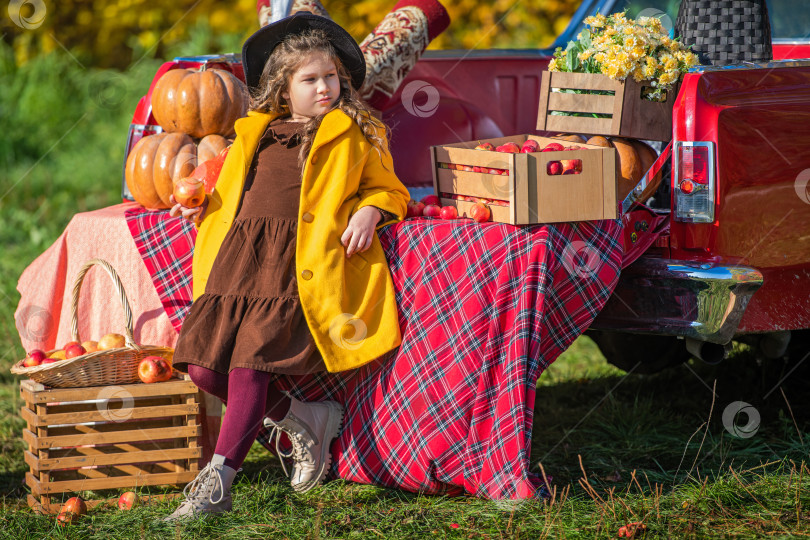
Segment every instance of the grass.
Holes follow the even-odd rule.
[[[126,73],[86,71],[65,55],[35,61],[21,69],[9,64],[6,51],[0,48],[0,110],[0,127],[5,135],[0,145],[0,402],[0,538],[350,538],[444,538],[616,538],[620,527],[635,520],[645,523],[644,538],[794,537],[810,535],[810,470],[808,466],[810,411],[810,366],[800,355],[789,361],[759,362],[752,351],[739,345],[732,358],[716,367],[694,362],[654,376],[627,375],[607,364],[591,340],[581,337],[538,380],[532,447],[532,470],[550,475],[554,499],[515,504],[466,498],[436,497],[336,481],[302,496],[291,491],[275,458],[255,444],[234,487],[235,512],[176,527],[159,522],[175,503],[155,503],[127,512],[95,509],[77,525],[60,529],[51,517],[38,516],[26,507],[18,382],[7,369],[23,353],[12,318],[19,299],[15,286],[21,271],[60,235],[73,214],[119,202],[124,139],[135,101],[145,92],[158,63],[148,59]],[[761,419],[758,431],[748,439],[734,437],[722,423],[724,409],[737,400],[754,405]],[[121,97],[99,100],[87,88],[86,77],[112,82]]]

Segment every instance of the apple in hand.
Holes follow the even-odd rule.
[[[536,141],[532,139],[528,139],[528,140],[524,142],[520,150],[520,153],[528,153],[535,152],[539,151],[539,145]]]
[[[184,177],[174,184],[173,194],[176,201],[183,206],[190,208],[195,208],[201,206],[205,199],[205,185],[203,181],[199,179],[191,177]]]
[[[83,346],[79,344],[74,342],[74,343],[66,347],[65,348],[65,358],[68,359],[72,358],[86,354],[86,350]]]
[[[480,143],[473,149],[479,150],[494,151],[495,149],[494,145],[493,144],[488,142],[482,143],[478,142]]]
[[[23,367],[31,367],[39,365],[47,358],[45,352],[39,349],[35,349],[30,351],[26,357],[23,362]]]
[[[424,209],[422,215],[426,217],[439,217],[441,209],[439,205],[433,204],[427,204]]]
[[[129,510],[138,503],[138,498],[136,494],[132,491],[128,491],[120,496],[118,503],[118,508],[122,510]]]
[[[441,219],[456,219],[458,216],[457,209],[453,206],[445,206],[440,209],[440,215]]]
[[[489,207],[484,204],[480,203],[475,203],[471,208],[469,214],[477,223],[482,223],[490,220],[491,214]]]
[[[138,366],[138,375],[142,382],[147,383],[162,382],[170,379],[172,374],[172,368],[162,357],[156,356],[148,356],[141,360]]]

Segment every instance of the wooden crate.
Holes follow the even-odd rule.
[[[460,195],[505,201],[507,205],[488,204],[492,214],[492,221],[516,225],[608,219],[615,219],[619,216],[617,187],[616,150],[532,135],[517,135],[512,136],[431,147],[434,190],[441,200],[441,205],[456,206],[460,217],[467,217],[474,202],[446,198],[443,194]],[[520,146],[529,138],[537,140],[541,149],[551,142],[560,143],[563,147],[580,146],[581,150],[516,154],[473,149],[480,143],[489,142],[496,147],[511,141]],[[567,175],[548,175],[547,163],[563,159],[577,159],[582,161],[582,173]],[[508,170],[508,176],[441,168],[446,163]]]
[[[99,491],[124,488],[135,490],[148,486],[169,485],[185,485],[196,477],[202,450],[198,441],[201,431],[197,418],[200,407],[199,390],[186,375],[161,383],[100,387],[60,389],[48,387],[30,380],[22,380],[20,390],[23,403],[21,414],[27,425],[23,432],[23,441],[29,445],[24,457],[29,467],[25,480],[31,491],[28,500],[30,506],[43,513],[56,513],[67,498],[80,491]],[[102,500],[88,501],[88,508],[107,501]]]
[[[642,88],[649,85],[646,81],[636,82],[631,78],[624,81],[616,81],[604,75],[545,71],[542,75],[537,125],[537,129],[542,131],[593,134],[625,137],[649,140],[667,141],[672,138],[672,112],[678,88],[666,92],[666,102],[650,101],[641,97]],[[613,92],[612,95],[587,94],[560,92],[560,89]],[[552,111],[595,114],[600,117],[556,115]]]

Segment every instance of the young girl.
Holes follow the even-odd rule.
[[[397,347],[401,341],[393,283],[376,229],[404,218],[410,194],[394,174],[386,127],[372,116],[356,95],[365,75],[363,55],[351,36],[331,20],[301,12],[262,28],[244,43],[242,58],[251,99],[249,115],[235,122],[236,136],[213,193],[199,209],[175,205],[169,213],[195,221],[198,227],[193,264],[194,302],[182,328],[174,356],[174,366],[186,370],[198,386],[228,404],[213,459],[184,490],[186,498],[169,519],[231,510],[230,486],[262,424],[288,435],[292,443],[292,488],[305,492],[322,482],[331,462],[330,443],[338,434],[344,411],[337,402],[303,403],[270,386],[271,374],[297,375],[355,369]]]

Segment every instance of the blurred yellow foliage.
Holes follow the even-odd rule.
[[[61,48],[69,51],[80,61],[94,66],[124,68],[145,55],[161,58],[174,46],[189,39],[191,28],[205,20],[213,35],[235,34],[244,39],[258,28],[255,0],[233,0],[227,3],[214,0],[176,0],[168,2],[152,0],[12,0],[8,6],[9,16],[0,18],[0,32],[4,41],[13,45],[16,63],[22,63],[33,56]],[[451,26],[431,44],[430,49],[477,48],[546,48],[565,27],[580,0],[546,0],[531,2],[512,0],[444,0],[444,4],[451,16]],[[360,42],[395,5],[395,0],[322,1],[330,15]],[[207,54],[220,51],[201,50],[196,54]]]

